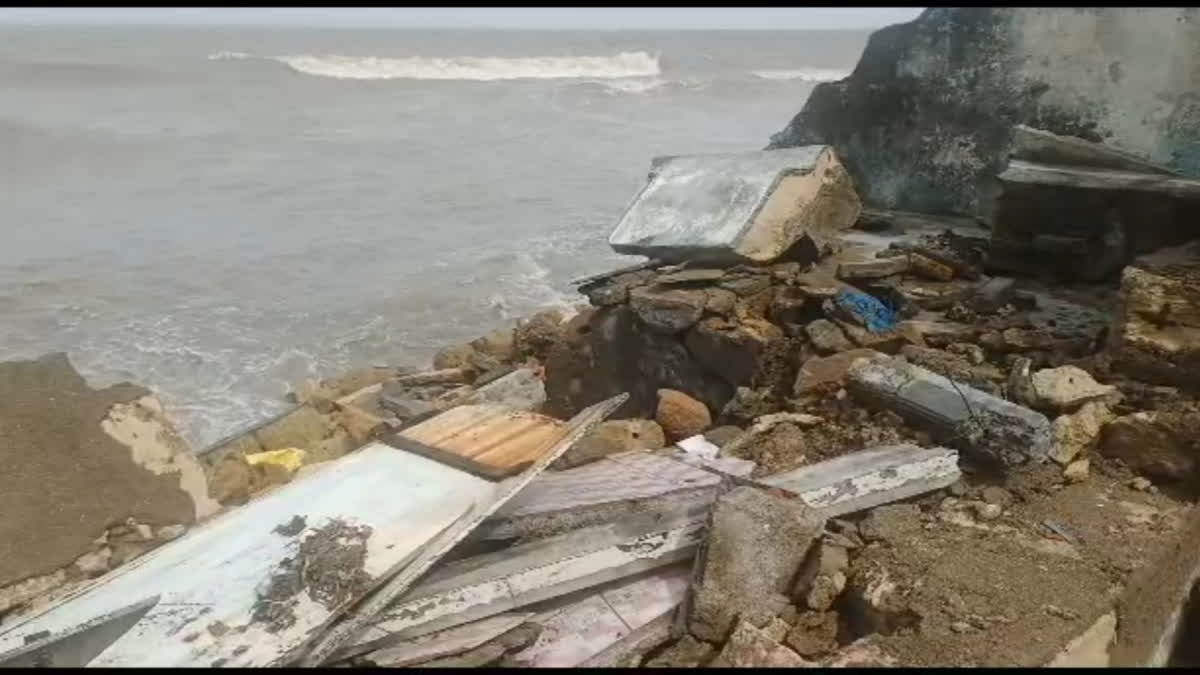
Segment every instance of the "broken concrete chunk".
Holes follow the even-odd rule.
[[[810,658],[832,653],[838,649],[838,612],[804,612],[798,616],[794,626],[785,637],[784,643],[802,657]]]
[[[762,629],[757,628],[745,621],[740,621],[729,638],[719,655],[711,664],[715,667],[809,667],[813,665],[788,648],[771,639]]]
[[[944,377],[896,359],[883,358],[855,363],[848,372],[852,391],[870,402],[893,411],[951,437],[959,436],[973,450],[989,455],[1011,468],[1030,461],[1041,461],[1048,457],[1054,444],[1050,421],[1043,415],[965,385],[959,385]]]
[[[849,454],[762,479],[763,483],[797,494],[810,506],[828,517],[836,517],[943,488],[955,483],[962,475],[958,467],[958,452],[942,447],[926,448],[905,444],[869,449]]]
[[[656,420],[670,441],[675,442],[704,432],[712,423],[711,414],[704,404],[681,392],[669,389],[659,389],[658,394],[658,403],[656,413]]]
[[[1120,397],[1116,387],[1097,383],[1089,372],[1075,366],[1066,365],[1057,368],[1043,369],[1031,374],[1032,386],[1042,406],[1057,412],[1071,412],[1089,401],[1102,400],[1110,400],[1115,396]]]
[[[1151,162],[1139,156],[1102,143],[1097,143],[1073,136],[1065,136],[1024,125],[1018,125],[1013,128],[1013,141],[1012,158],[1046,164],[1075,166],[1163,175],[1179,175],[1173,170]]]
[[[713,509],[710,531],[689,623],[691,632],[700,639],[716,642],[723,640],[739,615],[752,612],[767,605],[772,596],[786,594],[812,543],[822,532],[825,520],[799,501],[772,495],[754,488],[740,486],[720,498]]]
[[[643,255],[670,261],[691,260],[715,263],[766,262],[778,258],[805,236],[819,247],[854,224],[862,208],[853,184],[834,152],[827,146],[812,146],[779,151],[764,151],[736,154],[679,156],[656,159],[649,181],[620,220],[608,242],[617,253]]]

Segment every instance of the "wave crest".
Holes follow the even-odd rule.
[[[839,80],[849,76],[849,71],[829,68],[801,68],[799,69],[768,69],[751,71],[751,74],[760,79],[775,80],[801,80],[811,82],[825,82]]]
[[[531,57],[502,58],[498,57],[457,57],[443,58],[421,57],[388,58],[333,55],[308,55],[257,57],[243,53],[226,51],[209,55],[210,60],[228,60],[264,58],[282,63],[296,71],[308,75],[341,79],[376,80],[403,79],[428,80],[468,80],[483,81],[525,79],[616,79],[636,77],[653,77],[660,74],[659,56],[642,51],[619,53],[613,56]]]

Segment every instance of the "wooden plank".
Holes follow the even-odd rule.
[[[476,504],[493,496],[496,485],[433,461],[375,443],[342,458],[324,470],[299,479],[191,530],[188,534],[120,568],[0,636],[0,654],[23,645],[26,637],[43,631],[64,632],[84,621],[108,614],[140,598],[161,595],[159,603],[88,665],[116,666],[269,666],[280,662],[367,591],[367,587],[333,608],[316,601],[305,590],[296,595],[295,622],[281,631],[253,618],[259,591],[284,559],[295,555],[295,546],[306,533],[289,538],[274,533],[273,529],[299,515],[305,518],[310,531],[333,521],[371,527],[363,570],[376,583],[414,558],[421,549]],[[217,636],[204,628],[218,622],[232,629]]]
[[[577,531],[450,564],[436,570],[400,602],[381,613],[368,629],[352,640],[335,658],[339,660],[392,643],[530,605],[690,558],[706,532],[707,506],[671,513],[647,513],[623,521]],[[654,617],[638,617],[638,599],[616,595],[611,598],[626,619],[642,621]]]
[[[1001,182],[1045,185],[1069,188],[1115,191],[1134,191],[1161,194],[1181,199],[1200,199],[1200,180],[1137,172],[1046,165],[1019,160],[1012,160],[1004,172],[997,177]]]
[[[579,666],[599,657],[643,628],[656,622],[668,630],[663,632],[669,635],[669,619],[686,595],[691,575],[690,566],[677,566],[656,574],[632,580],[581,599],[554,612],[546,618],[533,620],[544,627],[535,643],[515,656],[516,664],[527,667],[570,667]],[[621,601],[626,598],[641,598],[636,609]],[[635,637],[644,640],[643,633]]]
[[[428,544],[410,564],[390,574],[383,586],[351,609],[315,643],[299,661],[300,665],[315,666],[325,663],[342,645],[359,634],[384,610],[412,586],[411,585],[485,520],[527,485],[575,443],[626,402],[629,394],[621,394],[584,409],[566,425],[565,435],[533,465],[518,475],[501,481],[487,499],[476,501],[466,518],[454,524]]]
[[[959,453],[947,448],[922,448],[908,443],[863,450],[762,479],[762,483],[798,494],[805,502],[828,519],[904,499],[951,485],[961,477],[957,462]]]
[[[367,654],[364,658],[378,667],[403,667],[469,651],[515,628],[534,616],[534,612],[508,612],[435,633],[407,640]]]
[[[493,404],[479,404],[456,407],[422,423],[403,430],[400,436],[443,452],[458,455],[478,464],[490,467],[503,475],[505,471],[512,472],[536,460],[565,433],[565,424],[550,417],[511,409]]]

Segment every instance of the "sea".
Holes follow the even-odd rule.
[[[0,360],[22,359],[62,350],[95,388],[130,380],[156,391],[188,441],[197,449],[285,409],[284,393],[298,382],[375,364],[425,366],[437,348],[479,336],[542,308],[579,305],[571,279],[632,262],[610,251],[606,239],[659,155],[760,150],[798,112],[814,85],[848,75],[866,43],[867,31],[546,32],[116,26],[6,27],[0,37]]]

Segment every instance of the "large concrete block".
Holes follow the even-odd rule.
[[[648,184],[639,192],[610,237],[610,246],[619,253],[641,255],[668,261],[692,260],[719,263],[774,261],[805,236],[818,246],[837,233],[852,227],[862,208],[853,184],[835,153],[827,146],[815,145],[785,150],[744,153],[679,156],[655,159]]]

